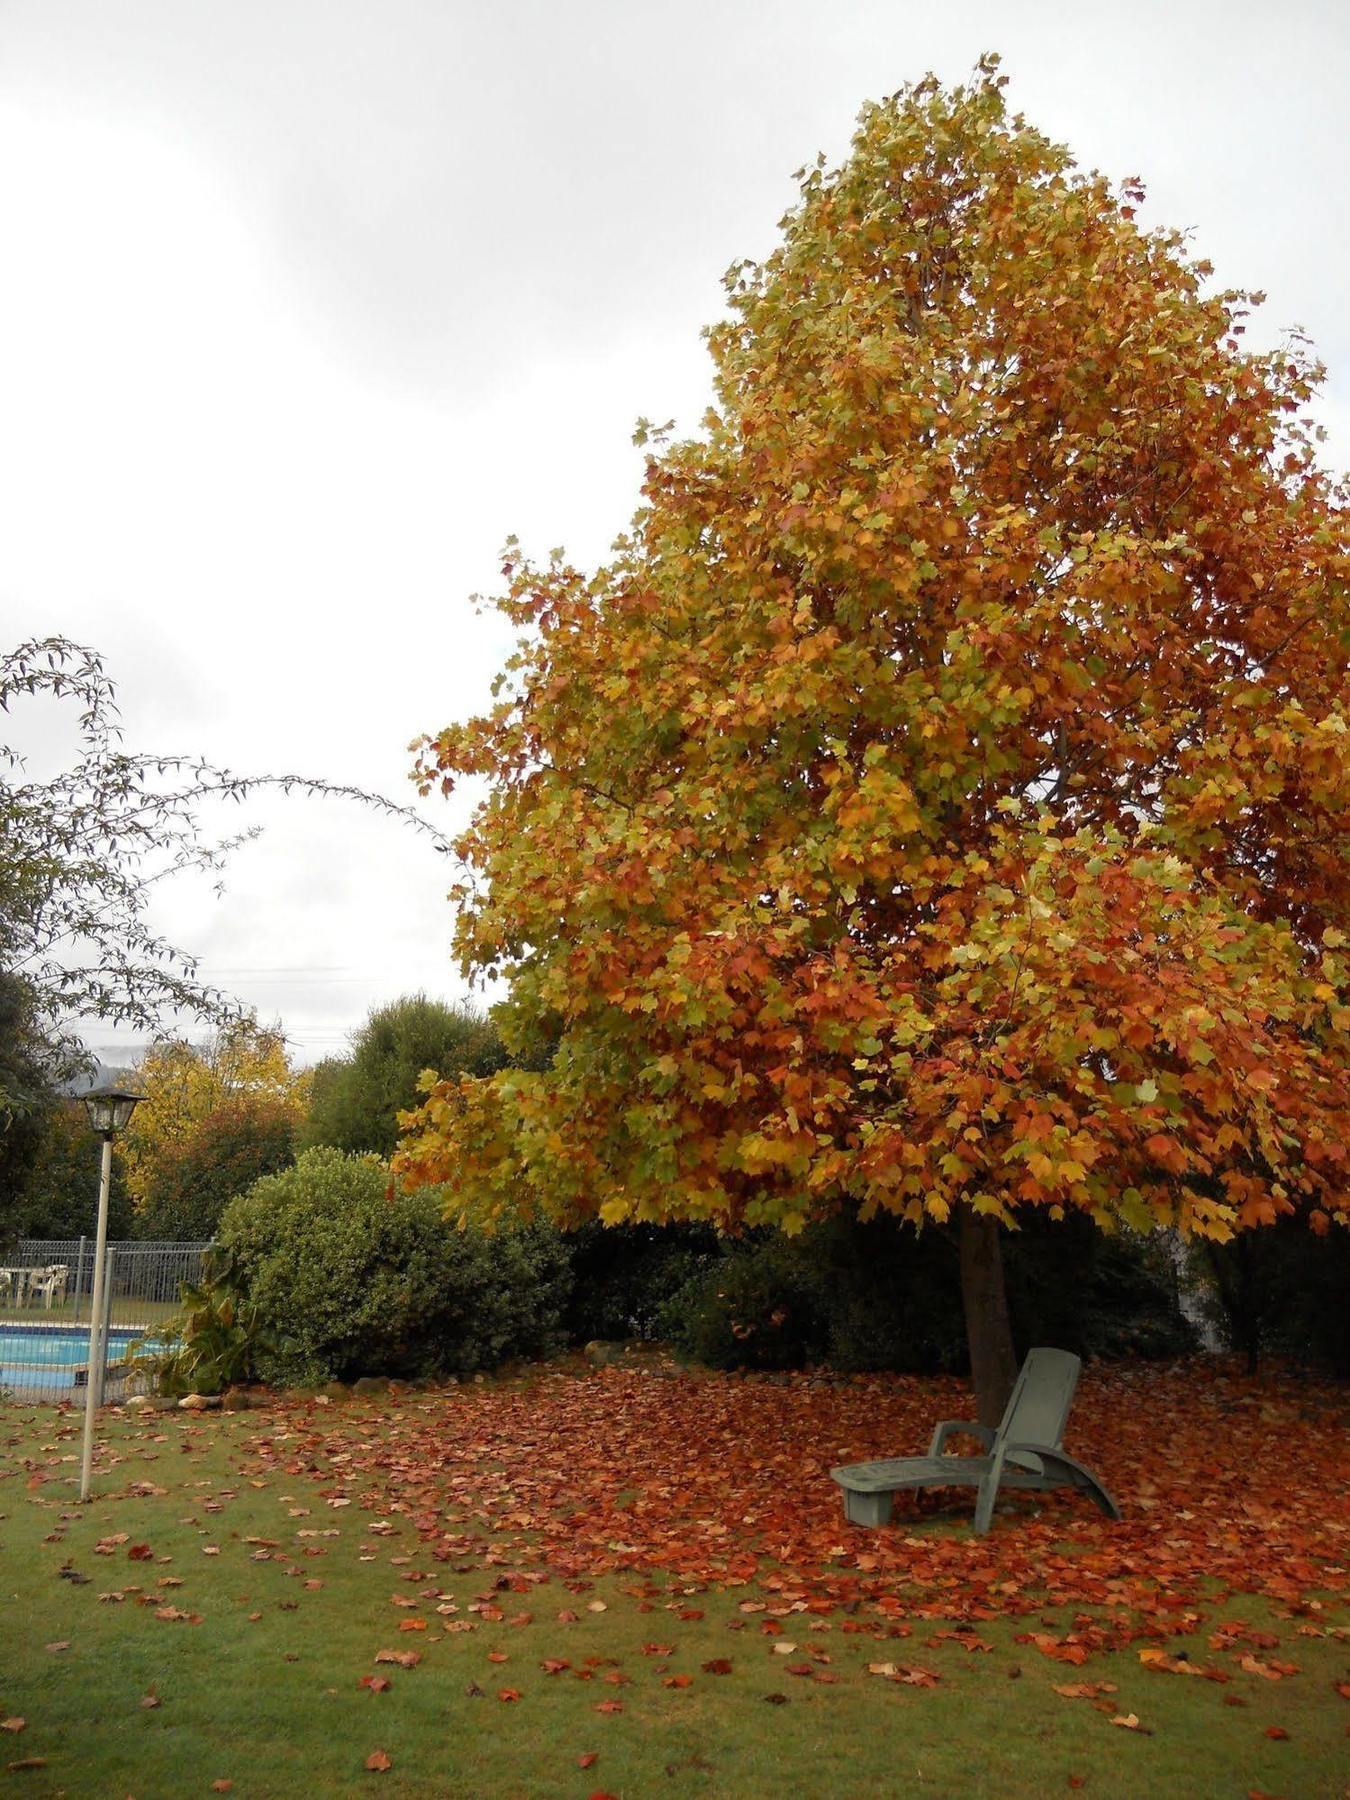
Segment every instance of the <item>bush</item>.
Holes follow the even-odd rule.
[[[429,1067],[443,1077],[492,1074],[509,1060],[501,1038],[489,1020],[466,1007],[446,1004],[421,995],[405,997],[372,1012],[354,1038],[351,1057],[326,1059],[314,1072],[310,1111],[299,1137],[300,1148],[327,1146],[353,1153],[391,1156],[398,1142],[398,1113],[419,1103],[418,1078]]]
[[[131,1357],[151,1369],[158,1393],[174,1399],[189,1394],[215,1395],[234,1384],[251,1380],[267,1347],[256,1304],[247,1297],[239,1272],[229,1259],[217,1253],[209,1257],[201,1282],[181,1284],[179,1312],[160,1324],[153,1335],[131,1346]]]
[[[294,1110],[274,1100],[242,1095],[221,1105],[190,1128],[183,1140],[165,1145],[159,1158],[146,1172],[145,1198],[137,1221],[140,1236],[174,1240],[212,1239],[225,1206],[261,1177],[284,1169],[293,1161],[295,1129]]]
[[[829,1342],[828,1302],[821,1273],[796,1242],[775,1236],[755,1243],[730,1245],[718,1261],[698,1273],[667,1302],[661,1318],[663,1332],[685,1355],[714,1368],[791,1369],[823,1358]]]
[[[542,1226],[504,1230],[492,1235],[459,1230],[444,1219],[445,1191],[437,1188],[387,1195],[388,1171],[379,1161],[323,1148],[307,1151],[290,1170],[263,1178],[227,1208],[220,1222],[217,1241],[235,1260],[273,1347],[259,1357],[259,1374],[280,1383],[310,1383],[369,1374],[415,1376],[488,1369],[509,1357],[550,1355],[561,1343],[560,1321],[568,1289],[568,1262],[557,1233]]]
[[[569,1341],[582,1342],[593,1339],[650,1338],[659,1334],[662,1310],[671,1297],[703,1268],[720,1258],[719,1240],[711,1227],[695,1225],[605,1225],[591,1222],[567,1234],[564,1240],[572,1265],[573,1289],[565,1320]]]
[[[1334,1225],[1320,1237],[1301,1219],[1284,1219],[1274,1225],[1241,1232],[1230,1244],[1193,1244],[1188,1257],[1191,1273],[1212,1323],[1231,1347],[1245,1354],[1249,1370],[1255,1372],[1262,1352],[1283,1354],[1343,1377],[1350,1375],[1350,1231]]]
[[[893,1370],[923,1373],[965,1371],[967,1353],[954,1235],[933,1228],[918,1234],[885,1218],[865,1223],[839,1218],[809,1228],[799,1238],[761,1237],[727,1245],[720,1260],[691,1279],[662,1309],[661,1328],[684,1354],[714,1367],[787,1368],[820,1360],[841,1371]],[[1037,1343],[1050,1343],[1086,1356],[1177,1355],[1193,1347],[1193,1335],[1179,1312],[1171,1270],[1159,1245],[1124,1234],[1108,1238],[1085,1221],[1033,1222],[1004,1240],[1005,1272],[1014,1337],[1020,1353]]]

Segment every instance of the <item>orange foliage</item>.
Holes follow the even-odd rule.
[[[431,1087],[395,1164],[409,1182],[455,1180],[468,1209],[537,1203],[565,1221],[688,1218],[793,1229],[836,1207],[941,1222],[959,1202],[1006,1221],[1028,1206],[1224,1237],[1296,1210],[1344,1223],[1350,1107],[1344,859],[1350,804],[1346,491],[1319,470],[1307,410],[1321,372],[1298,339],[1265,354],[1241,347],[1253,295],[1210,292],[1180,233],[1140,229],[1137,182],[1116,191],[1006,109],[991,61],[973,86],[946,93],[930,79],[864,111],[848,161],[807,172],[776,251],[728,276],[730,315],[709,332],[718,395],[702,436],[653,455],[633,531],[595,575],[507,553],[502,610],[524,633],[491,713],[420,744],[422,791],[485,775],[492,786],[458,845],[468,867],[456,942],[465,970],[507,979],[503,1026],[520,1047],[557,1038],[553,1067]]]

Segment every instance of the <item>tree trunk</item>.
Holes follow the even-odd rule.
[[[960,1278],[978,1423],[991,1427],[998,1426],[1016,1378],[1017,1367],[1008,1314],[998,1219],[976,1213],[969,1205],[960,1208]]]

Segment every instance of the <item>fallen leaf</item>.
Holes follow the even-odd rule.
[[[1278,1726],[1269,1726],[1264,1729],[1263,1735],[1268,1739],[1279,1741],[1288,1741],[1290,1734],[1285,1728]]]
[[[732,1662],[725,1658],[715,1658],[704,1662],[701,1666],[704,1673],[721,1676],[730,1675],[733,1667]]]
[[[521,1698],[521,1691],[511,1687],[504,1687],[498,1690],[497,1698],[504,1703],[511,1703],[518,1702]]]
[[[377,1772],[386,1772],[393,1766],[391,1757],[382,1749],[375,1749],[365,1760],[365,1768],[370,1771]]]

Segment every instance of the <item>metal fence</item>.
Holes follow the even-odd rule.
[[[181,1283],[200,1278],[206,1242],[110,1242],[106,1244],[102,1320],[91,1318],[95,1255],[93,1237],[68,1240],[21,1240],[14,1252],[0,1252],[0,1398],[84,1402],[91,1372],[98,1400],[116,1400],[144,1385],[144,1378],[127,1361],[128,1346],[155,1331],[177,1308]]]

